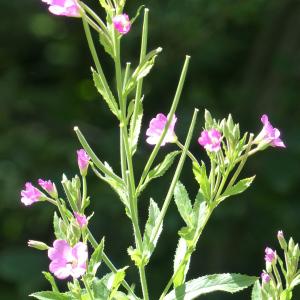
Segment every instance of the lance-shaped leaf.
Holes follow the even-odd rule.
[[[148,218],[146,223],[145,228],[143,239],[143,255],[146,259],[148,261],[151,255],[155,248],[163,227],[162,223],[155,237],[155,239],[153,239],[155,233],[154,231],[156,222],[160,214],[160,210],[158,206],[155,201],[151,198],[149,207]]]
[[[54,277],[48,272],[42,272],[47,281],[49,282],[52,288],[52,291],[55,292],[59,292],[59,290],[56,284]]]
[[[205,200],[208,201],[210,200],[210,186],[206,171],[206,168],[204,162],[201,162],[201,165],[195,162],[193,162],[193,171],[195,178],[199,184],[200,185],[200,189],[203,195]]]
[[[142,61],[132,74],[130,79],[126,85],[124,92],[124,95],[128,95],[135,87],[137,83],[137,81],[143,78],[148,75],[152,68],[155,62],[155,60],[157,56],[162,50],[160,47],[156,49],[149,52]]]
[[[152,169],[153,170],[150,170],[138,192],[139,193],[148,185],[150,181],[156,178],[163,176],[166,172],[171,166],[173,164],[174,160],[176,157],[180,152],[181,151],[174,151],[166,155],[163,161]]]
[[[67,237],[67,228],[62,219],[58,217],[58,216],[56,212],[54,212],[53,223],[54,229],[54,233],[56,237],[56,239],[66,239]]]
[[[130,129],[129,142],[131,150],[132,155],[136,152],[138,141],[141,129],[143,113],[143,108],[142,101],[143,103],[143,98],[140,99],[136,101],[138,101],[137,112],[137,118],[134,120],[133,116],[130,121]],[[133,103],[132,111],[133,113],[134,103],[134,102],[131,103]],[[128,113],[130,112],[129,110]]]
[[[109,184],[115,192],[119,195],[120,199],[125,205],[127,208],[128,206],[128,198],[126,189],[124,184],[117,181],[112,177],[106,174],[107,175],[103,175],[92,165],[91,165],[94,172],[97,177],[98,177]],[[104,166],[113,174],[115,174],[113,171],[113,170],[107,162],[104,162]]]
[[[30,296],[40,300],[70,300],[75,299],[70,296],[71,295],[63,294],[58,292],[48,291],[40,291],[42,292],[37,292],[30,295]]]
[[[118,106],[116,101],[111,91],[108,87],[104,85],[101,77],[96,71],[92,69],[92,71],[94,83],[99,93],[100,93],[107,104],[112,113],[118,117],[119,115]]]
[[[100,265],[101,264],[104,247],[104,239],[103,237],[101,241],[98,245],[91,256],[88,267],[88,274],[95,276],[98,269]]]
[[[102,45],[104,48],[105,52],[109,54],[113,59],[114,57],[113,46],[111,41],[109,37],[110,36],[108,36],[102,32],[100,32],[99,36],[99,40]]]
[[[178,242],[174,260],[174,274],[176,274],[173,279],[173,284],[175,288],[181,285],[185,282],[186,275],[188,271],[190,263],[190,260],[191,256],[187,255],[188,251],[188,246],[186,240],[182,238],[180,238]]]
[[[194,217],[193,208],[186,189],[183,184],[179,181],[176,184],[174,192],[174,198],[179,212],[181,216],[189,228],[190,227],[194,228]]]
[[[258,277],[239,274],[231,274],[227,273],[225,274],[216,274],[204,276],[190,281],[180,286],[165,296],[164,300],[191,300],[204,294],[205,294],[217,291],[222,291],[231,293],[235,293],[240,291],[254,284]]]
[[[259,280],[257,280],[253,286],[252,292],[251,295],[251,300],[262,300],[262,295],[261,288]]]
[[[220,202],[227,198],[227,197],[239,194],[245,191],[250,186],[253,181],[255,177],[254,175],[253,177],[247,178],[241,180],[236,184],[226,189],[224,193],[223,193],[218,201]]]

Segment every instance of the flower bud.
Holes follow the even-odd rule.
[[[28,241],[28,246],[32,248],[34,248],[40,250],[48,250],[50,247],[44,243],[39,241],[31,240]]]
[[[293,254],[292,252],[293,257],[297,258],[298,256],[299,258],[299,246],[300,245],[296,244],[293,250]]]
[[[81,228],[82,228],[88,224],[88,220],[84,214],[81,214],[77,212],[74,212],[74,215],[77,222],[80,227]]]
[[[261,277],[263,284],[266,284],[270,282],[271,278],[269,275],[269,274],[264,271],[261,273]]]
[[[265,250],[265,261],[271,263],[273,263],[276,259],[276,251],[275,251],[272,249],[268,247],[266,247]]]
[[[58,195],[56,187],[54,183],[49,180],[46,180],[40,179],[39,178],[38,183],[49,195],[55,199],[59,196]]]
[[[131,23],[127,14],[120,14],[122,15],[117,15],[114,17],[113,18],[113,24],[116,30],[121,34],[126,34],[130,31],[131,27]]]
[[[290,238],[288,245],[288,251],[292,253],[293,253],[294,248],[295,246],[295,242],[294,244],[293,238]]]
[[[77,151],[77,158],[78,164],[80,171],[80,172],[82,176],[86,176],[90,158],[89,156],[84,149],[81,149]]]
[[[279,243],[282,249],[285,250],[287,248],[287,244],[285,239],[284,236],[283,232],[281,229],[279,232],[278,230],[277,236]]]

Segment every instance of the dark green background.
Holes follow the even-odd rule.
[[[269,114],[272,123],[281,130],[287,149],[269,149],[248,160],[243,176],[257,175],[255,182],[249,190],[242,195],[226,201],[213,215],[194,255],[189,278],[211,273],[236,272],[259,275],[264,266],[263,253],[266,245],[277,248],[276,231],[282,228],[287,236],[292,235],[299,241],[300,217],[300,174],[299,170],[300,150],[300,86],[300,0],[150,0],[145,2],[150,11],[149,48],[161,46],[165,49],[158,59],[155,68],[145,82],[145,114],[140,146],[135,158],[137,173],[142,170],[152,148],[145,143],[145,130],[150,119],[158,112],[168,112],[185,54],[192,56],[188,77],[177,113],[178,119],[176,131],[180,139],[184,139],[194,107],[198,107],[201,112],[191,149],[197,158],[204,159],[205,153],[196,142],[202,125],[204,108],[208,108],[215,117],[221,118],[231,112],[243,130],[258,133],[261,127],[260,116],[264,113]],[[118,126],[97,94],[91,81],[90,67],[92,63],[79,19],[56,17],[49,14],[45,4],[38,0],[12,0],[0,2],[0,34],[1,38],[0,55],[0,241],[0,299],[25,300],[30,292],[49,288],[40,271],[47,270],[49,261],[46,254],[25,247],[28,239],[42,240],[51,244],[54,238],[51,222],[53,208],[45,203],[26,208],[20,204],[20,191],[26,181],[36,182],[38,178],[50,178],[59,184],[62,173],[72,176],[77,172],[75,152],[79,145],[72,129],[75,124],[79,126],[101,158],[108,161],[115,169],[119,170],[118,143]],[[92,230],[99,239],[106,235],[106,248],[115,264],[120,267],[130,263],[125,249],[132,244],[131,227],[121,204],[112,191],[90,173],[88,177],[89,191],[92,202],[90,210],[97,212],[91,223]],[[164,231],[152,262],[147,268],[152,299],[157,299],[171,271],[178,229],[183,225],[173,204],[166,217]],[[161,206],[170,181],[170,171],[164,180],[154,182],[141,199],[141,224],[145,221],[149,197],[153,197]],[[141,17],[123,40],[125,54],[124,61],[136,62],[139,49]],[[197,187],[191,172],[191,165],[188,160],[181,178],[194,198]],[[111,62],[99,46],[99,55],[110,82],[114,83]],[[219,293],[205,298],[210,299],[250,299],[249,291],[230,296]],[[133,16],[137,7],[144,2],[128,0],[128,14]],[[137,279],[136,273],[130,270],[128,276],[130,282]],[[173,144],[163,148],[164,154],[174,149]]]

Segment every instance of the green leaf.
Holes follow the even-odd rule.
[[[201,192],[199,192],[196,197],[195,202],[193,207],[194,221],[196,229],[196,231],[202,230],[205,224],[208,211],[208,207],[206,201],[205,201]]]
[[[129,267],[124,267],[124,268],[117,270],[117,272],[112,274],[108,281],[107,287],[111,292],[110,299],[114,299],[115,293],[116,293],[118,289],[125,277],[125,270]]]
[[[56,284],[54,277],[48,272],[42,272],[47,281],[49,282],[52,288],[52,291],[55,292],[59,292],[59,290]]]
[[[155,62],[155,60],[157,56],[162,50],[160,47],[156,49],[151,51],[146,55],[144,59],[135,70],[131,76],[130,80],[127,83],[124,92],[124,96],[128,95],[135,87],[137,83],[137,81],[143,78],[148,75],[152,68]]]
[[[179,212],[181,216],[189,228],[190,227],[194,228],[194,215],[192,205],[185,187],[184,186],[179,180],[176,184],[174,191],[174,198]]]
[[[216,274],[200,277],[194,280],[189,281],[183,285],[179,287],[167,294],[164,300],[191,300],[201,295],[217,291],[222,291],[232,293],[238,292],[252,285],[258,278],[254,276],[243,275],[239,274],[228,274]]]
[[[160,210],[158,206],[155,201],[151,198],[149,207],[148,218],[146,223],[145,228],[143,239],[143,255],[146,259],[148,261],[151,255],[154,250],[163,227],[162,223],[158,230],[155,240],[154,237],[155,232],[154,231],[157,220],[160,214]]]
[[[259,280],[256,280],[255,285],[254,283],[251,295],[251,300],[262,300],[262,296],[260,283]]]
[[[49,291],[40,291],[42,292],[37,292],[30,295],[30,296],[40,300],[71,300],[72,298],[71,296],[57,292]]]
[[[109,108],[115,116],[119,117],[119,115],[118,106],[114,97],[109,87],[105,88],[104,84],[101,77],[96,71],[92,69],[93,80],[96,87],[99,93],[100,93],[107,104]]]
[[[163,176],[166,172],[172,165],[176,156],[181,152],[179,151],[173,151],[165,156],[164,160],[159,164],[156,166],[151,170],[149,172],[145,179],[143,184],[140,188],[138,192],[139,193],[148,185],[150,181],[156,178]]]
[[[98,269],[101,263],[104,247],[104,239],[103,237],[101,241],[98,245],[91,256],[88,267],[88,274],[95,276]]]
[[[128,254],[133,262],[134,262],[137,267],[139,267],[146,264],[146,262],[144,262],[142,253],[137,249],[134,249],[131,245],[127,250]]]
[[[137,112],[137,117],[134,124],[134,120],[133,117],[131,118],[130,125],[130,131],[129,142],[131,150],[132,155],[136,152],[138,141],[141,129],[143,113],[143,107],[142,105],[143,99],[140,99],[138,103]]]
[[[199,184],[200,185],[200,189],[206,201],[209,202],[211,197],[211,193],[210,184],[207,176],[206,167],[204,163],[205,162],[201,162],[201,166],[199,163],[193,162],[193,172],[196,180]]]
[[[141,10],[145,7],[145,5],[141,5],[137,10],[136,14],[132,19],[131,17],[130,21],[132,25],[136,20],[140,14]]]
[[[127,208],[128,206],[127,199],[128,201],[127,191],[124,184],[122,182],[122,184],[117,181],[112,177],[106,174],[107,175],[102,175],[92,164],[91,166],[92,168],[97,177],[109,184],[115,192],[119,195],[120,199]],[[104,162],[105,167],[111,172],[114,173],[113,169],[110,166],[107,162]]]
[[[108,273],[110,274],[107,274],[103,277],[101,279],[95,278],[93,281],[92,285],[92,289],[94,294],[95,300],[98,300],[109,299],[110,292],[107,286],[107,283],[112,273]]]
[[[102,45],[103,46],[106,53],[108,53],[114,60],[114,55],[112,42],[111,41],[107,35],[103,32],[100,32],[99,36],[99,40]]]
[[[253,181],[255,177],[254,175],[253,177],[247,178],[241,180],[236,184],[226,189],[224,193],[223,193],[221,197],[221,201],[230,196],[236,195],[241,193],[245,191],[251,184]]]
[[[54,233],[57,239],[62,239],[66,240],[67,238],[67,229],[66,225],[65,225],[63,220],[59,217],[58,216],[56,212],[54,212],[53,224],[54,228]]]
[[[185,256],[188,251],[188,246],[186,240],[182,238],[180,238],[178,242],[177,248],[175,253],[174,264],[174,274],[177,274],[176,275],[173,280],[174,287],[177,287],[181,285],[185,282],[186,275],[188,271],[190,263],[190,254],[186,259]]]

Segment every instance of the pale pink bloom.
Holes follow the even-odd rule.
[[[74,216],[75,216],[77,222],[81,228],[87,225],[88,221],[85,215],[83,214],[79,214],[81,213],[74,212]]]
[[[164,114],[160,113],[150,121],[149,127],[146,132],[146,134],[148,137],[146,140],[147,143],[153,145],[157,144],[162,134],[164,129],[167,122],[167,118]],[[176,136],[174,130],[175,125],[177,120],[176,116],[173,116],[173,118],[168,129],[166,134],[161,144],[161,146],[163,146],[167,143],[172,143],[176,141]]]
[[[48,4],[49,6],[49,11],[53,14],[61,16],[78,17],[80,17],[80,8],[76,0],[42,0],[42,2],[44,2]]]
[[[268,119],[268,117],[265,113],[261,118],[261,122],[263,123],[263,128],[256,139],[258,142],[262,140],[267,143],[274,147],[281,147],[285,148],[286,147],[282,140],[280,138],[280,131],[272,126]]]
[[[221,148],[222,135],[221,134],[218,130],[214,129],[209,129],[211,130],[204,130],[201,132],[201,136],[198,139],[198,143],[202,146],[208,151],[212,152],[216,152],[220,150]]]
[[[42,193],[29,182],[28,181],[25,185],[25,189],[21,191],[21,201],[24,205],[28,206],[34,203],[34,202],[38,202],[41,198],[42,197]]]
[[[266,247],[265,250],[265,261],[268,262],[273,263],[276,258],[276,251],[275,251],[272,249],[268,247]]]
[[[122,15],[117,15],[111,20],[113,20],[113,24],[116,30],[121,34],[126,34],[129,32],[131,27],[131,23],[127,14],[120,14]]]
[[[90,158],[89,156],[84,149],[79,149],[81,150],[77,150],[77,159],[79,168],[82,175],[86,175],[86,174],[88,167]]]
[[[87,266],[88,253],[86,244],[79,242],[72,247],[64,240],[54,240],[53,247],[49,248],[48,253],[48,257],[50,258],[51,262],[49,266],[49,270],[59,279],[64,279],[70,276],[74,278],[78,278],[84,274],[85,274]]]
[[[271,278],[268,273],[267,274],[264,270],[261,274],[261,278],[263,283],[269,283],[271,279]]]
[[[55,198],[57,197],[57,191],[54,183],[49,180],[47,180],[39,179],[38,182],[39,185],[50,195]]]

